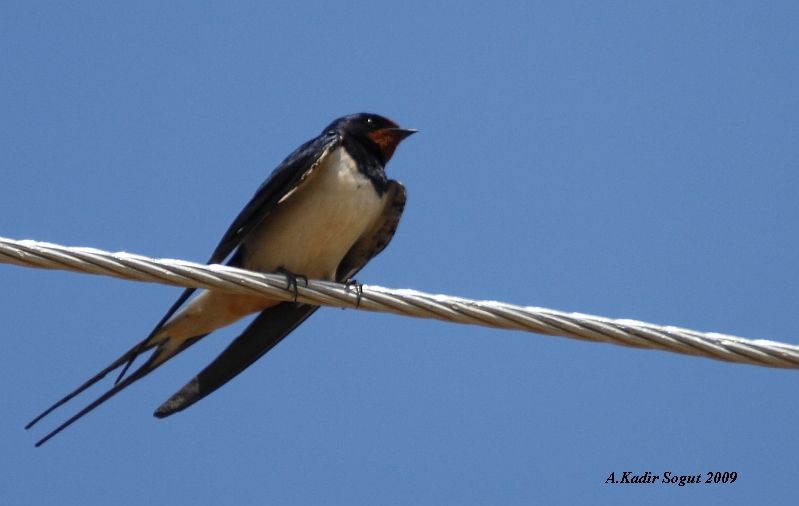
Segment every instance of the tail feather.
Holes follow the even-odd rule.
[[[155,343],[148,343],[149,337],[129,350],[105,368],[82,384],[74,390],[59,400],[37,416],[26,425],[25,430],[29,429],[46,416],[105,377],[110,372],[120,367],[125,362],[132,363],[137,356],[155,346]]]
[[[153,370],[148,367],[149,361],[144,364],[133,373],[107,391],[102,395],[60,425],[38,441],[34,446],[39,447],[56,435],[93,410],[122,390],[147,374]]]
[[[130,353],[138,348],[142,348],[138,352],[128,357],[124,366],[114,381],[114,385],[118,385],[139,354],[150,348],[141,347],[155,336],[178,309],[186,302],[196,289],[194,288],[186,288],[179,297],[172,305],[143,342],[129,352]]]
[[[28,428],[58,407],[99,380],[109,372],[120,366],[126,361],[131,362],[140,353],[157,345],[157,347],[144,364],[120,382],[116,383],[107,391],[46,435],[35,444],[37,448],[84,416],[98,407],[124,389],[145,376],[182,351],[189,347],[207,334],[203,334],[183,341],[177,346],[172,346],[173,342],[165,338],[156,343],[148,344],[146,340],[139,344],[81,386],[40,415],[25,428]]]

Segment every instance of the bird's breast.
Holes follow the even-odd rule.
[[[333,279],[338,265],[352,246],[370,226],[383,210],[383,198],[379,196],[370,180],[358,170],[357,163],[342,146],[329,153],[304,181],[282,199],[273,212],[265,218],[244,243],[243,267],[271,273],[281,267],[294,273],[317,279]]]

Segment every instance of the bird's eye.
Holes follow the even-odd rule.
[[[366,120],[367,123],[370,124],[374,122],[373,118],[372,117],[368,117]]]

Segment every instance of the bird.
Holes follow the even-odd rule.
[[[357,113],[335,119],[317,136],[301,145],[284,159],[271,173],[227,229],[208,260],[208,264],[225,263],[230,266],[266,273],[284,273],[287,278],[287,289],[300,278],[351,283],[358,272],[391,242],[406,204],[406,190],[402,183],[388,178],[384,168],[400,143],[418,130],[403,128],[388,118],[373,113]],[[148,336],[84,383],[49,407],[25,426],[28,430],[52,412],[117,369],[122,368],[113,385],[101,395],[40,439],[34,446],[40,446],[121,391],[144,377],[210,333],[253,313],[259,313],[247,327],[206,367],[154,411],[154,417],[163,418],[185,409],[224,385],[266,353],[318,309],[316,305],[205,290],[186,288]],[[127,376],[127,371],[139,356],[153,350],[143,364]]]

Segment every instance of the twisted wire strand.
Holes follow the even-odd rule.
[[[707,333],[671,326],[663,326],[627,319],[613,319],[578,313],[570,313],[538,307],[525,307],[494,301],[474,300],[444,295],[436,295],[408,289],[391,289],[365,284],[360,291],[349,285],[308,279],[307,286],[300,282],[296,288],[297,301],[318,305],[357,309],[507,329],[511,329],[639,348],[648,348],[745,364],[779,368],[799,368],[799,346],[767,340],[749,339],[717,333]],[[280,274],[263,274],[217,264],[207,265],[172,259],[156,259],[123,252],[113,253],[92,248],[65,246],[28,240],[14,240],[0,237],[0,262],[27,267],[63,270],[185,287],[193,287],[286,300],[295,300],[294,286],[288,289],[286,277]]]

